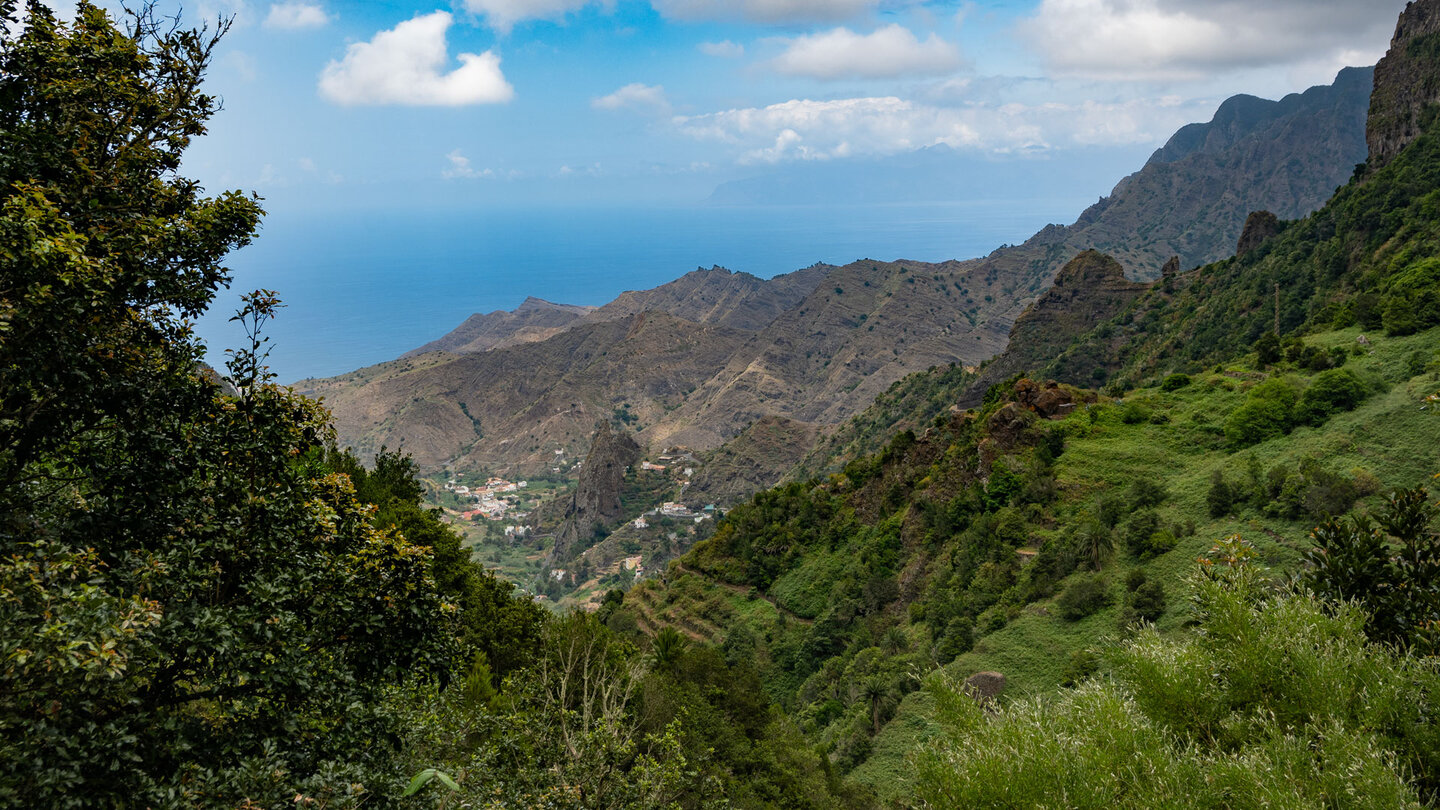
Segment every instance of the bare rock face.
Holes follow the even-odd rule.
[[[1179,274],[1180,268],[1180,261],[1178,256],[1172,256],[1163,266],[1161,272],[1162,278],[1171,278]]]
[[[983,704],[996,701],[1004,691],[1006,680],[1002,673],[991,671],[982,671],[974,674],[965,680],[965,687],[970,695]]]
[[[1241,257],[1253,251],[1275,236],[1280,231],[1280,221],[1276,215],[1268,211],[1254,211],[1248,216],[1241,236],[1237,243],[1236,256]]]
[[[1389,51],[1375,67],[1374,84],[1366,130],[1366,140],[1369,153],[1368,164],[1371,171],[1384,165],[1420,134],[1427,108],[1440,102],[1440,71],[1436,67],[1440,53],[1440,0],[1415,0],[1401,14]]]
[[[593,437],[590,451],[581,468],[577,486],[559,529],[547,562],[552,565],[569,560],[575,551],[594,536],[596,525],[608,526],[624,517],[620,494],[627,468],[640,458],[641,452],[638,443],[627,433],[615,430],[608,422],[601,422]]]

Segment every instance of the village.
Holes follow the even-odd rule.
[[[512,482],[496,477],[490,477],[483,485],[472,488],[459,483],[452,477],[443,488],[461,499],[473,503],[476,508],[459,511],[460,520],[470,521],[480,517],[493,521],[504,520],[520,503],[519,492],[529,486],[527,481]],[[524,526],[507,526],[506,535],[524,535]],[[522,520],[529,515],[525,512],[514,512],[513,519]]]
[[[478,558],[512,581],[535,590],[536,600],[594,608],[607,589],[624,588],[643,578],[661,572],[665,564],[701,538],[708,535],[720,514],[715,504],[684,498],[701,463],[688,449],[676,447],[639,460],[626,469],[626,490],[621,497],[638,508],[651,507],[614,525],[601,541],[581,552],[565,566],[546,569],[543,563],[551,532],[542,505],[567,496],[582,462],[566,460],[564,448],[555,449],[549,472],[538,479],[516,480],[483,472],[451,472],[431,490],[433,500],[466,535]]]

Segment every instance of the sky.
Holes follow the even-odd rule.
[[[217,49],[206,89],[223,99],[224,109],[188,154],[185,171],[213,190],[240,188],[261,193],[272,210],[469,208],[513,204],[687,203],[703,200],[718,184],[799,164],[844,167],[943,144],[975,160],[1051,160],[1112,149],[1131,155],[1148,153],[1184,123],[1207,120],[1223,99],[1240,92],[1272,98],[1328,82],[1342,66],[1371,64],[1383,54],[1405,0],[421,0],[283,0],[191,0],[181,12],[189,25],[230,17],[233,27]]]

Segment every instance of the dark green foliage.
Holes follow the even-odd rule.
[[[1210,486],[1207,492],[1206,500],[1209,513],[1212,518],[1219,518],[1230,514],[1234,508],[1236,501],[1241,499],[1236,487],[1227,482],[1223,474],[1219,469],[1212,473]]]
[[[1146,508],[1158,506],[1168,499],[1169,494],[1164,485],[1149,478],[1135,478],[1128,490],[1127,495],[1131,511],[1141,510]]]
[[[1076,621],[1086,617],[1110,603],[1108,584],[1101,574],[1082,574],[1073,578],[1058,598],[1056,604],[1058,614],[1067,621]]]
[[[1352,372],[1343,368],[1323,371],[1313,379],[1302,395],[1295,412],[1297,422],[1314,425],[1321,424],[1332,414],[1353,409],[1363,401],[1368,393],[1365,384]]]
[[[1149,421],[1152,416],[1152,411],[1147,407],[1137,402],[1131,401],[1125,403],[1120,409],[1120,418],[1123,423],[1129,425],[1141,424]]]
[[[1164,613],[1167,603],[1165,591],[1162,584],[1147,577],[1144,569],[1136,568],[1127,575],[1125,583],[1126,588],[1117,622],[1122,629],[1133,628],[1145,622],[1154,622]]]
[[[1254,343],[1253,348],[1257,355],[1257,363],[1262,367],[1266,367],[1278,362],[1282,358],[1280,341],[1278,337],[1273,331],[1266,332]]]
[[[1416,350],[1409,355],[1406,362],[1405,372],[1408,377],[1415,377],[1425,372],[1432,358],[1433,354],[1422,350]]]
[[[1173,530],[1163,525],[1157,512],[1152,509],[1144,509],[1134,513],[1125,523],[1123,534],[1125,545],[1130,554],[1140,559],[1147,559],[1163,553],[1173,548],[1176,541]]]
[[[1077,686],[1099,671],[1101,664],[1101,658],[1097,652],[1087,647],[1073,651],[1061,676],[1061,686],[1069,688]]]
[[[348,452],[331,447],[323,455],[323,465],[331,471],[348,475],[356,490],[357,500],[376,506],[372,521],[378,529],[396,531],[413,544],[431,549],[431,572],[439,593],[458,608],[458,636],[468,658],[473,650],[484,654],[499,679],[525,664],[540,639],[544,610],[473,560],[460,535],[440,520],[440,511],[423,507],[423,490],[412,458],[382,447],[375,457],[373,470],[367,470]]]
[[[1311,532],[1314,548],[1305,555],[1311,566],[1303,580],[1321,596],[1336,601],[1356,601],[1365,608],[1368,617],[1367,632],[1376,640],[1416,647],[1427,654],[1434,654],[1440,647],[1436,628],[1440,618],[1440,542],[1433,525],[1438,511],[1423,488],[1395,492],[1372,521],[1366,517],[1332,518]]]
[[[379,698],[400,681],[443,677],[456,659],[448,613],[434,585],[429,551],[373,523],[348,479],[314,462],[331,428],[323,408],[275,384],[265,368],[261,327],[280,307],[273,293],[254,292],[238,317],[251,339],[227,364],[236,391],[228,394],[197,366],[201,350],[182,320],[201,314],[228,276],[220,261],[255,233],[261,209],[238,191],[210,199],[176,171],[191,138],[201,133],[217,102],[197,90],[216,37],[172,28],[142,12],[133,38],[117,31],[102,11],[82,2],[73,24],[59,25],[43,4],[32,3],[23,27],[13,22],[14,3],[4,3],[0,40],[0,455],[0,734],[0,804],[41,807],[290,804],[297,793],[335,797],[388,771],[397,721]]]
[[[1440,258],[1431,257],[1415,263],[1392,278],[1389,284],[1389,288],[1380,305],[1383,315],[1383,325],[1388,335],[1408,335],[1440,324]]]
[[[1191,384],[1191,379],[1189,375],[1181,373],[1174,373],[1167,376],[1161,384],[1161,390],[1167,392],[1173,392],[1185,388]]]
[[[1294,385],[1289,381],[1282,378],[1269,378],[1253,388],[1244,403],[1227,418],[1224,425],[1225,437],[1233,447],[1245,447],[1288,433],[1294,422],[1294,411],[1298,398]]]

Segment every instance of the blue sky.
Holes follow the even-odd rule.
[[[231,15],[235,25],[216,54],[208,89],[224,98],[225,109],[189,154],[186,170],[213,189],[236,187],[259,191],[274,209],[488,206],[515,203],[694,202],[720,183],[799,163],[842,167],[939,144],[983,160],[1062,160],[1079,148],[1142,155],[1186,122],[1207,119],[1221,100],[1240,91],[1273,98],[1328,80],[1344,65],[1373,63],[1383,52],[1405,0],[628,0],[457,0],[354,2],[335,0],[208,0],[184,6],[189,23]]]

